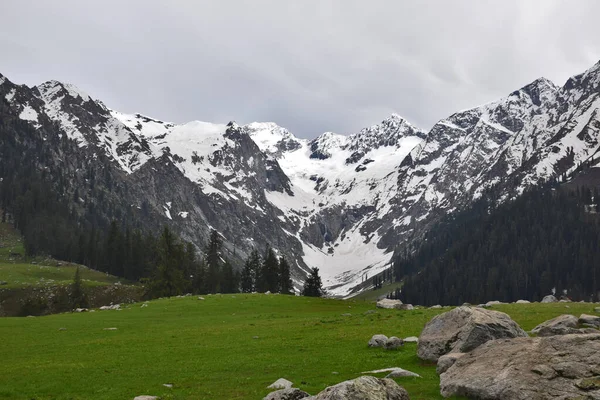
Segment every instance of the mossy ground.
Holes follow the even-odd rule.
[[[403,378],[396,380],[407,389],[412,399],[439,399],[439,381],[434,365],[422,363],[416,356],[416,344],[409,343],[396,352],[367,347],[367,340],[376,333],[399,337],[418,336],[425,323],[435,315],[448,310],[417,309],[412,311],[378,310],[373,315],[364,313],[375,308],[373,303],[273,295],[205,295],[201,301],[196,296],[156,300],[143,307],[141,303],[131,304],[121,311],[99,311],[92,313],[71,313],[32,318],[0,318],[0,337],[2,361],[0,365],[0,398],[35,399],[129,399],[142,394],[158,395],[165,399],[260,399],[268,393],[266,386],[281,377],[291,380],[299,387],[313,394],[330,385],[360,376],[362,371],[392,367],[401,367],[420,374],[423,378]],[[529,330],[539,323],[563,313],[592,313],[596,304],[556,303],[552,304],[502,305],[493,308],[509,313],[524,329]],[[118,330],[103,330],[111,326]],[[172,389],[162,384],[174,384]]]

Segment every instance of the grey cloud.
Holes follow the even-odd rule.
[[[0,28],[0,72],[18,83],[36,84],[52,78],[73,83],[122,112],[139,112],[158,118],[180,122],[196,119],[218,122],[274,121],[302,137],[313,137],[325,131],[353,133],[396,112],[424,129],[455,111],[497,99],[543,75],[561,85],[569,76],[582,72],[600,59],[599,25],[600,3],[593,0],[573,2],[562,0],[502,1],[473,0],[401,2],[384,0],[370,2],[345,0],[288,2],[276,1],[124,1],[108,0],[104,2],[5,0]]]

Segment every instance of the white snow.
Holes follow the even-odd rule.
[[[186,219],[188,217],[189,213],[190,212],[184,211],[179,212],[178,214],[181,218]]]
[[[33,122],[38,123],[38,115],[36,111],[29,105],[25,105],[19,116],[20,119]]]

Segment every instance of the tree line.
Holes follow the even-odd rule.
[[[422,241],[423,245],[413,253],[406,251],[396,255],[393,264],[394,275],[397,281],[404,281],[401,293],[396,292],[390,295],[414,304],[431,305],[435,304],[458,305],[467,302],[476,304],[491,300],[512,301],[523,299],[537,301],[552,293],[575,300],[599,300],[600,288],[600,196],[597,189],[582,187],[571,190],[552,182],[530,189],[514,200],[497,206],[493,198],[484,196],[469,209],[446,219],[430,232]]]

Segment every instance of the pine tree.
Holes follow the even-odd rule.
[[[221,281],[221,271],[222,257],[221,253],[222,247],[222,240],[220,234],[215,230],[211,230],[209,242],[206,248],[206,274],[205,279],[206,291],[209,293],[217,293],[220,289],[219,285]]]
[[[87,307],[88,303],[87,296],[84,289],[80,274],[80,269],[81,268],[77,267],[75,273],[72,285],[71,286],[71,296],[70,296],[72,308],[80,308]]]
[[[185,283],[182,266],[184,257],[184,249],[182,245],[168,227],[165,227],[159,241],[158,250],[158,264],[155,270],[154,274],[149,283],[149,287],[150,295],[154,297],[168,297],[182,294],[185,288]]]
[[[302,296],[317,297],[321,297],[324,293],[320,276],[319,275],[319,269],[315,267],[311,271],[309,276],[305,282],[302,292]]]
[[[279,260],[279,278],[280,282],[279,285],[280,293],[285,294],[293,294],[293,286],[292,281],[290,275],[290,267],[287,261],[284,256],[281,256]]]
[[[269,246],[267,246],[260,271],[257,281],[257,292],[265,292],[269,291],[273,293],[279,292],[279,285],[280,281],[279,274],[279,263],[276,255],[273,249]]]
[[[233,266],[226,260],[222,268],[223,273],[222,274],[222,280],[220,285],[222,293],[235,293],[239,292],[239,278],[235,271],[233,270]]]

